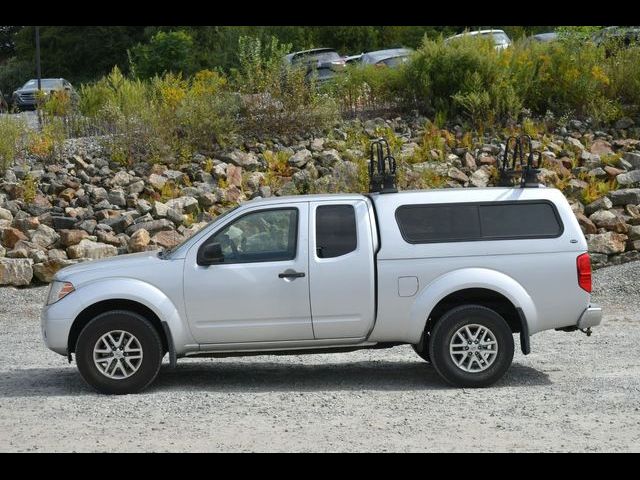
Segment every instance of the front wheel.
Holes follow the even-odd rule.
[[[432,363],[439,375],[452,385],[460,387],[485,387],[494,383],[502,377],[511,364],[514,353],[513,335],[509,326],[502,316],[493,310],[479,305],[462,305],[447,312],[435,324],[429,340],[429,350]]]
[[[97,316],[80,333],[76,347],[76,361],[80,374],[86,382],[100,392],[110,394],[123,394],[139,392],[148,386],[158,374],[163,356],[162,342],[156,329],[142,316],[130,311],[110,311]]]

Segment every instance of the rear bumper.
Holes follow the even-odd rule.
[[[596,304],[591,304],[582,314],[580,318],[577,323],[577,327],[580,329],[584,329],[596,326],[600,324],[602,319],[602,310],[600,306]]]

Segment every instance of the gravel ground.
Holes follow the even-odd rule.
[[[165,365],[153,386],[141,394],[115,397],[96,394],[82,381],[74,365],[45,348],[40,337],[38,315],[47,290],[43,287],[26,289],[0,288],[0,451],[640,451],[640,292],[640,262],[595,271],[594,300],[605,307],[605,320],[590,338],[580,333],[544,332],[532,337],[532,354],[525,357],[517,350],[512,367],[498,384],[482,391],[446,388],[433,369],[406,346],[385,350],[326,355],[181,360],[173,372]]]

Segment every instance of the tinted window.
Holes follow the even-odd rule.
[[[319,258],[331,258],[340,256],[355,250],[357,246],[357,238],[355,212],[353,206],[349,205],[330,205],[318,207],[316,211],[316,253]]]
[[[497,237],[521,237],[556,236],[561,233],[560,225],[551,204],[545,203],[526,203],[522,204],[492,205],[479,205],[480,220],[482,227],[482,236],[486,238]]]
[[[413,205],[400,207],[395,214],[404,238],[411,243],[420,243],[456,240],[475,239],[480,236],[480,230],[477,207],[473,205]]]
[[[563,228],[553,206],[546,202],[499,202],[501,203],[483,204],[410,205],[399,207],[396,212],[396,219],[403,237],[408,243],[422,243],[456,241],[476,241],[483,240],[558,237],[562,232]]]
[[[215,234],[207,243],[219,243],[224,257],[224,263],[239,263],[292,260],[296,256],[298,209],[278,209],[276,210],[265,210],[247,214],[236,220],[230,225]]]

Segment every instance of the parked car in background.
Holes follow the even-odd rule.
[[[552,42],[557,40],[559,35],[555,32],[546,32],[548,33],[543,33],[534,35],[530,37],[533,41],[541,43]]]
[[[493,41],[496,50],[502,50],[508,48],[512,43],[512,42],[508,35],[502,30],[487,29],[489,30],[481,30],[465,32],[445,39],[445,43],[449,43],[463,37],[470,36],[490,37]]]
[[[636,26],[627,26],[623,27],[617,26],[611,26],[602,29],[592,35],[592,41],[598,46],[604,46],[609,55],[613,49],[620,48],[624,48],[640,43],[640,27]]]
[[[37,79],[31,79],[13,93],[12,98],[12,102],[16,109],[21,110],[32,110],[36,108],[36,94],[38,90],[38,83]],[[66,91],[75,99],[77,99],[77,94],[70,82],[62,78],[43,78],[41,81],[41,88],[45,96],[51,95],[53,92]]]
[[[335,50],[327,48],[318,48],[296,52],[286,55],[284,59],[286,64],[296,67],[301,67],[306,68],[306,78],[309,79],[315,74],[317,81],[323,82],[331,79],[345,69],[345,61]]]
[[[362,54],[360,61],[360,63],[381,66],[395,67],[408,61],[413,50],[406,48],[397,48],[395,49],[389,49],[370,52]]]

